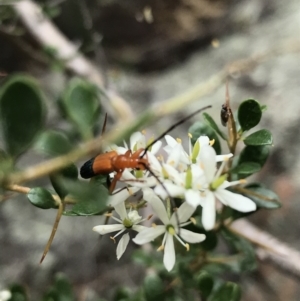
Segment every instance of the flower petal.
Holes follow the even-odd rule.
[[[206,236],[203,234],[193,232],[186,229],[181,228],[180,231],[180,235],[182,239],[189,243],[199,243],[205,240]]]
[[[256,210],[256,204],[250,199],[246,197],[236,193],[223,189],[217,189],[215,192],[216,197],[223,203],[236,210],[242,212],[250,212]]]
[[[152,145],[151,150],[152,151],[148,152],[154,155],[158,152],[161,147],[162,143],[161,141],[158,141],[156,142]]]
[[[182,148],[180,144],[177,144],[170,152],[168,157],[166,163],[172,166],[177,167],[177,166],[179,162],[182,151]]]
[[[108,233],[119,231],[123,229],[125,229],[124,228],[123,224],[113,224],[109,225],[99,225],[94,227],[93,230],[93,231],[97,232],[102,235],[104,235]]]
[[[153,153],[149,152],[147,154],[148,160],[150,164],[150,167],[152,171],[160,174],[161,172],[161,168],[162,170],[161,164],[158,160]]]
[[[215,197],[213,193],[209,191],[207,191],[207,193],[206,197],[203,202],[202,217],[202,223],[205,230],[212,230],[215,224],[216,216],[215,201]]]
[[[119,260],[125,251],[129,242],[130,238],[129,234],[127,233],[123,235],[119,242],[116,250],[117,258]]]
[[[153,210],[155,213],[165,225],[169,223],[169,220],[166,209],[164,205],[162,200],[155,194],[153,190],[149,188],[145,188],[144,190],[143,188],[143,196],[146,201],[151,205]]]
[[[134,239],[133,240],[135,243],[140,245],[143,244],[153,241],[154,239],[163,234],[166,230],[165,226],[160,225],[158,226],[147,228],[138,233]]]
[[[141,225],[133,225],[132,227],[132,231],[133,230],[137,232],[141,232],[143,230],[147,229],[148,227]]]
[[[216,170],[216,153],[213,147],[212,147],[208,145],[203,145],[205,146],[201,147],[200,156],[200,162],[203,167],[204,172],[207,180],[207,182],[211,183],[213,180]]]
[[[173,237],[171,234],[166,233],[167,237],[166,236],[166,241],[164,251],[164,256],[163,261],[165,266],[168,271],[171,271],[173,268],[175,264],[176,259],[175,257],[175,253]]]
[[[168,164],[163,164],[163,167],[167,173],[170,179],[172,179],[176,184],[180,186],[184,186],[184,183],[180,173],[172,166]]]
[[[123,202],[130,196],[139,190],[139,188],[131,187],[133,188],[125,189],[124,189],[110,196],[109,195],[108,204],[109,204],[114,207],[115,206],[120,203]]]
[[[145,148],[145,136],[140,132],[134,132],[130,137],[130,146],[131,150],[132,150],[135,151],[141,148]],[[136,149],[134,150],[134,146]]]
[[[196,190],[189,189],[185,191],[185,199],[187,203],[191,206],[195,208],[200,205],[203,206],[203,201],[200,195],[200,192]]]
[[[114,208],[117,214],[120,216],[121,220],[123,220],[128,217],[125,205],[125,202],[121,202],[119,203],[118,204],[114,206]]]
[[[194,212],[196,208],[192,206],[186,202],[184,202],[179,208],[177,211],[177,215],[179,220],[179,223],[181,223],[185,222],[191,217]],[[176,213],[175,211],[172,215],[171,219],[171,223],[174,225],[178,224],[177,223]]]
[[[173,183],[169,181],[166,181],[162,184],[164,184],[164,186],[160,185],[156,186],[154,190],[155,193],[163,199],[165,199],[170,196],[173,197],[178,197],[183,195],[185,191],[185,189],[184,188],[174,184]]]

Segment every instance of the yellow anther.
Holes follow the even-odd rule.
[[[164,246],[162,245],[156,250],[159,251],[163,251],[164,250]]]
[[[145,129],[140,132],[144,135],[146,135],[146,130]]]
[[[183,141],[179,138],[176,138],[176,141],[181,144],[182,142]]]
[[[173,160],[169,162],[169,165],[175,165],[175,161]]]
[[[106,217],[111,217],[112,215],[112,213],[108,213],[104,214]]]
[[[195,226],[196,224],[196,219],[193,217],[191,217],[190,220]]]
[[[215,144],[215,139],[213,139],[209,141],[209,145],[212,146],[213,146],[214,142]]]
[[[205,191],[201,191],[200,194],[202,197],[206,197],[206,195]]]
[[[159,161],[163,161],[163,156],[162,155],[158,155],[157,158]]]
[[[247,182],[247,180],[245,179],[241,179],[238,181],[242,184],[248,183]]]
[[[133,194],[134,194],[131,188],[128,188],[128,192],[131,197]]]
[[[186,242],[185,246],[187,251],[191,250],[190,249],[188,242],[187,244]]]
[[[192,139],[193,137],[191,133],[188,133],[188,137]]]
[[[151,227],[152,226],[154,229],[157,225],[154,223],[152,223]]]

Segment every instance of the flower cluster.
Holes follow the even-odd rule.
[[[139,232],[133,240],[138,245],[144,244],[152,241],[159,236],[163,235],[162,245],[157,249],[165,251],[163,261],[168,272],[174,267],[175,259],[174,237],[189,251],[189,243],[201,243],[205,238],[204,234],[195,233],[183,228],[194,221],[192,216],[198,206],[202,206],[202,226],[208,231],[214,228],[216,220],[216,211],[221,207],[216,204],[217,199],[223,204],[241,212],[248,212],[256,210],[256,205],[251,199],[232,192],[226,188],[242,183],[239,181],[227,182],[227,174],[224,170],[232,154],[218,156],[212,146],[212,141],[206,136],[200,136],[194,145],[189,140],[189,152],[185,151],[180,141],[168,135],[164,137],[167,144],[163,149],[167,155],[165,159],[157,154],[162,145],[160,141],[156,142],[145,155],[149,163],[150,170],[137,170],[125,169],[120,180],[127,184],[127,188],[113,194],[109,200],[109,204],[113,206],[119,218],[109,214],[119,224],[101,225],[97,226],[92,229],[102,235],[118,231],[113,240],[119,235],[124,234],[117,245],[117,258],[119,259],[125,251],[130,239],[128,230]],[[125,202],[131,195],[141,189],[143,199],[151,206],[154,215],[163,223],[159,226],[153,223],[150,228],[139,224],[150,219],[152,215],[143,219],[135,208],[126,210]],[[133,134],[130,139],[130,146],[114,147],[118,154],[123,154],[129,149],[133,152],[146,147],[146,137],[140,132]],[[182,200],[182,204],[178,208],[171,210],[171,198],[178,198]]]

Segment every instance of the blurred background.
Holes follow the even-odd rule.
[[[35,2],[60,30],[84,55],[90,59],[102,75],[105,87],[111,91],[115,91],[129,103],[133,114],[137,115],[150,105],[178,95],[204,81],[221,70],[229,63],[293,43],[300,43],[300,1],[260,0],[129,0],[125,1],[109,0],[41,0]],[[23,195],[0,203],[0,289],[13,282],[19,282],[28,287],[33,301],[40,296],[58,271],[65,273],[72,282],[81,301],[97,292],[101,296],[111,298],[115,287],[120,284],[136,287],[141,281],[142,267],[130,263],[130,249],[118,262],[115,257],[115,247],[108,237],[101,239],[90,229],[101,222],[98,217],[63,217],[50,252],[42,265],[38,264],[43,249],[49,237],[56,214],[55,210],[42,211],[32,206]],[[299,155],[300,139],[299,135],[300,93],[300,55],[286,47],[286,52],[267,60],[245,74],[234,74],[230,79],[229,87],[232,105],[235,109],[242,100],[252,97],[268,107],[263,120],[263,126],[273,132],[274,144],[271,158],[263,172],[257,178],[276,192],[282,200],[283,208],[275,211],[261,211],[251,218],[252,222],[297,249],[300,245],[299,236],[300,231],[299,218],[300,203],[299,198],[300,164]],[[0,71],[2,75],[23,72],[29,73],[39,80],[47,94],[49,113],[46,120],[49,127],[58,126],[58,116],[51,102],[57,98],[71,74],[63,70],[54,57],[53,49],[40,46],[35,37],[22,23],[12,1],[0,1]],[[257,271],[233,280],[242,283],[244,301],[257,300],[299,300],[300,291],[299,278],[282,272],[269,263],[261,262]],[[214,93],[192,104],[172,117],[163,119],[152,128],[153,133],[159,133],[179,118],[192,111],[207,104],[214,105],[210,113],[217,118],[225,98],[225,86],[220,86]],[[25,154],[22,158],[20,167],[36,162],[35,154]],[[47,180],[39,180],[32,185],[44,185]],[[189,124],[181,129],[183,136]],[[0,82],[6,79],[2,76]]]

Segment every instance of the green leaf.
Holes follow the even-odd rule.
[[[2,87],[0,91],[0,124],[2,128],[3,136],[6,148],[9,154],[16,157],[27,149],[43,126],[44,117],[43,102],[43,96],[36,82],[31,77],[18,75],[10,78]]]
[[[10,287],[10,291],[12,295],[9,301],[27,301],[29,300],[25,289],[23,286],[16,284],[15,284]]]
[[[240,287],[236,284],[231,282],[226,282],[228,283],[223,284],[214,294],[210,301],[237,301],[241,300],[241,291]]]
[[[246,186],[243,189],[243,195],[251,199],[255,202],[257,206],[261,208],[272,209],[276,209],[281,207],[281,203],[279,197],[274,192],[270,190],[265,188],[259,184],[251,184]]]
[[[249,130],[254,127],[260,122],[262,114],[260,103],[253,99],[249,99],[244,101],[240,104],[238,111],[238,120],[243,131],[245,131]]]
[[[272,145],[273,143],[273,139],[272,134],[267,130],[263,129],[256,132],[255,132],[248,136],[244,139],[244,143],[247,145],[257,146],[268,145]]]
[[[239,271],[253,271],[257,267],[255,251],[251,243],[247,240],[237,235],[230,231],[226,228],[223,228],[221,232],[222,235],[226,241],[234,250],[238,252],[237,260]]]
[[[262,167],[265,163],[269,155],[270,149],[269,151],[269,146],[246,146],[239,155],[238,164],[239,165],[245,162],[251,162],[259,164]]]
[[[210,140],[215,140],[215,142],[213,145],[214,148],[217,154],[221,154],[221,146],[219,138],[215,131],[209,126],[201,122],[196,122],[190,127],[188,131],[192,136],[191,142],[192,142],[193,146],[197,140],[200,136],[208,136]]]
[[[12,171],[13,167],[13,159],[1,149],[0,150],[0,182],[1,184],[1,180],[11,171]]]
[[[162,281],[161,278],[156,275],[149,275],[145,277],[143,285],[145,298],[147,301],[151,301],[164,300],[162,299],[164,298],[160,299],[161,298],[164,291],[164,286]]]
[[[73,301],[75,300],[75,296],[72,290],[71,284],[70,283],[68,279],[63,274],[59,273],[60,274],[57,274],[55,278],[55,282],[54,286],[59,295],[59,300],[62,301]]]
[[[102,214],[107,208],[108,190],[102,185],[98,185],[93,183],[89,183],[80,181],[75,181],[64,179],[60,179],[61,183],[69,193],[70,196],[79,202],[72,207],[72,210],[63,214],[68,215],[78,215],[82,216],[91,215]]]
[[[52,130],[48,130],[44,132],[38,137],[38,138],[34,146],[34,147],[38,152],[49,155],[50,156],[56,156],[68,153],[72,150],[72,145],[67,136],[60,132]]]
[[[231,170],[230,169],[230,173],[235,173],[240,175],[244,177],[251,175],[261,170],[261,168],[260,164],[253,162],[242,162],[242,163],[235,167]]]
[[[131,293],[131,291],[128,287],[124,286],[118,288],[117,289],[114,294],[113,301],[125,300],[130,297]]]
[[[62,104],[64,108],[65,113],[69,118],[78,128],[78,130],[84,139],[92,138],[93,134],[93,127],[96,122],[100,112],[100,103],[98,98],[97,93],[96,87],[85,81],[78,78],[71,80],[71,81],[66,90],[62,99]]]
[[[216,133],[221,136],[223,140],[227,141],[227,138],[225,134],[221,131],[216,123],[212,117],[207,113],[203,113],[203,116],[204,120],[208,126],[210,126]]]
[[[78,171],[77,167],[73,164],[72,164],[60,171],[50,175],[50,180],[52,185],[54,189],[60,197],[63,200],[69,192],[65,187],[63,183],[61,183],[61,178],[65,178],[73,180],[76,180],[78,177]]]
[[[201,294],[204,298],[207,298],[210,294],[213,288],[214,282],[213,277],[205,271],[204,270],[200,272],[196,277],[197,288],[200,290]]]
[[[32,188],[27,195],[27,196],[29,200],[34,206],[44,209],[57,208],[57,205],[51,193],[47,190],[41,187],[35,187],[37,188]]]

